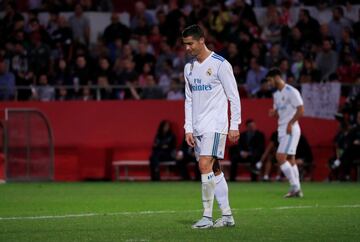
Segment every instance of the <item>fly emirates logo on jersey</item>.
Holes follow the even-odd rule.
[[[212,89],[212,88],[211,84],[202,84],[202,80],[198,78],[194,78],[194,84],[192,84],[190,85],[191,89],[191,91],[211,91]]]

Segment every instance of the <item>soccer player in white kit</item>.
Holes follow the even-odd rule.
[[[296,197],[301,197],[304,195],[302,194],[298,168],[295,161],[295,156],[300,137],[301,132],[298,120],[303,114],[304,112],[303,100],[298,90],[284,82],[281,77],[282,73],[279,69],[274,68],[269,71],[267,75],[267,80],[271,85],[277,89],[273,96],[274,101],[273,108],[269,110],[269,115],[278,118],[278,137],[279,145],[277,150],[276,157],[282,171],[287,178],[290,184],[290,191],[285,196],[285,198]]]
[[[198,161],[201,174],[202,187],[203,217],[191,227],[193,228],[201,228],[234,226],[235,224],[231,211],[228,198],[228,187],[225,179],[220,167],[218,160],[224,158],[226,138],[227,134],[231,142],[236,142],[239,137],[239,126],[241,122],[241,117],[240,98],[235,78],[230,63],[222,57],[206,48],[204,33],[202,29],[197,25],[191,25],[182,32],[182,40],[188,54],[195,58],[184,66],[185,87],[185,133],[186,141],[190,146],[195,148],[195,153]],[[215,195],[222,213],[222,217],[213,222],[212,217],[213,203]],[[228,101],[230,101],[230,109],[231,113],[230,130],[228,126]]]

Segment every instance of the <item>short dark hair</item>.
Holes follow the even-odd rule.
[[[274,78],[276,76],[281,76],[282,73],[281,72],[278,68],[271,68],[273,69],[269,69],[271,70],[267,73],[266,78]]]
[[[252,119],[250,118],[246,120],[246,126],[250,124],[251,123],[253,123],[256,122]]]
[[[185,28],[182,33],[182,37],[184,38],[192,36],[194,39],[199,40],[199,39],[205,37],[204,32],[200,26],[195,24],[193,25],[191,25]]]

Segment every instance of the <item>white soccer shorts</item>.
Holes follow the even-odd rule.
[[[218,159],[223,159],[224,157],[226,140],[227,136],[226,134],[216,133],[217,132],[213,133],[206,133],[200,136],[195,136],[195,155],[197,160],[199,161],[200,156],[210,156],[214,157]]]
[[[299,141],[301,132],[299,126],[293,126],[292,131],[290,135],[288,134],[282,135],[278,137],[279,145],[277,151],[277,153],[279,153],[291,155],[295,155]]]

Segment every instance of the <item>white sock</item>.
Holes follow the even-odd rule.
[[[225,178],[223,172],[221,172],[221,174],[217,176],[215,176],[215,184],[216,182],[215,189],[215,197],[218,203],[220,210],[221,208],[222,215],[231,215],[231,209],[229,205],[228,192],[228,186]]]
[[[298,167],[296,164],[292,166],[292,168],[294,172],[295,176],[295,180],[299,189],[301,188],[299,173]]]
[[[214,199],[215,187],[215,176],[213,172],[209,172],[211,173],[203,174],[201,175],[202,187],[202,199],[204,211],[203,216],[206,217],[212,218],[213,203]]]
[[[294,172],[292,167],[288,161],[285,161],[280,167],[280,168],[284,174],[287,178],[292,188],[298,189],[296,181]]]

